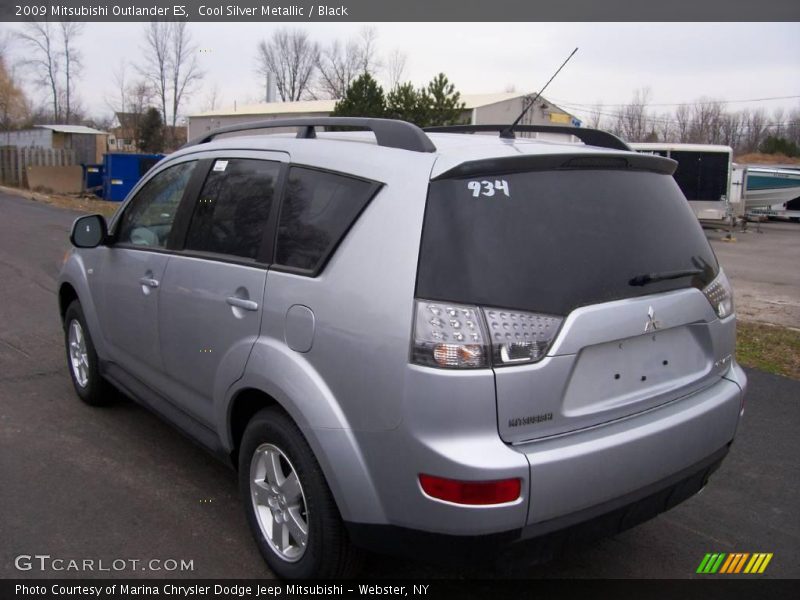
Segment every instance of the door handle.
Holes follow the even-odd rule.
[[[240,298],[235,296],[227,297],[226,301],[229,305],[250,311],[257,311],[259,306],[257,302],[251,300],[245,299]]]
[[[155,279],[147,277],[143,277],[139,279],[139,283],[144,286],[152,288],[159,288],[159,281]]]

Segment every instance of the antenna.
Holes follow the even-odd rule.
[[[534,97],[524,109],[512,124],[500,132],[499,137],[509,139],[513,139],[515,136],[513,130],[519,123],[526,113],[534,106],[535,102],[572,57],[578,50],[577,46],[561,65],[544,86]]]

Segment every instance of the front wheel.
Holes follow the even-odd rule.
[[[254,416],[245,431],[239,455],[239,483],[249,524],[261,553],[271,570],[278,576],[286,579],[331,578],[353,575],[358,566],[360,554],[350,543],[337,507],[320,468],[304,437],[293,421],[283,412],[275,408],[263,410]]]
[[[68,368],[76,393],[85,403],[95,406],[105,405],[111,400],[111,390],[109,385],[100,375],[98,358],[91,337],[89,333],[79,300],[74,300],[66,310],[64,320],[65,342]]]

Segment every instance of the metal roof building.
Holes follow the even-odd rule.
[[[253,104],[218,110],[188,116],[188,139],[193,139],[214,129],[251,121],[296,117],[316,117],[329,116],[334,109],[337,100],[310,100],[294,102],[277,102]],[[514,92],[491,94],[461,94],[461,100],[465,103],[464,122],[472,124],[486,124],[511,123],[522,111],[524,107],[536,94],[522,94]],[[535,106],[526,115],[520,123],[540,125],[544,124],[580,126],[580,120],[542,97],[538,97]]]
[[[37,125],[31,129],[5,132],[0,135],[2,145],[22,147],[37,147],[49,149],[74,149],[78,163],[91,164],[102,162],[102,156],[107,150],[107,141],[108,133],[89,127],[77,125]]]

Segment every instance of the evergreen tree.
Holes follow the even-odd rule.
[[[759,149],[761,153],[772,154],[782,154],[791,157],[800,155],[800,148],[793,142],[783,137],[773,136],[768,136],[761,144]]]
[[[158,108],[150,107],[141,118],[136,132],[137,138],[137,145],[141,151],[149,153],[159,153],[164,151],[164,130],[162,118]]]
[[[454,86],[443,73],[439,73],[428,85],[423,94],[423,103],[427,107],[426,126],[434,126],[460,124],[464,122],[463,113],[466,107],[460,99],[460,93],[456,91]]]
[[[331,116],[372,117],[386,117],[386,103],[383,89],[369,73],[364,73],[353,81],[348,88],[344,98],[337,102]]]
[[[424,102],[424,95],[422,90],[417,91],[411,83],[409,82],[396,86],[387,96],[387,116],[391,118],[403,120],[422,126],[426,126],[428,121],[427,117],[428,109]]]

